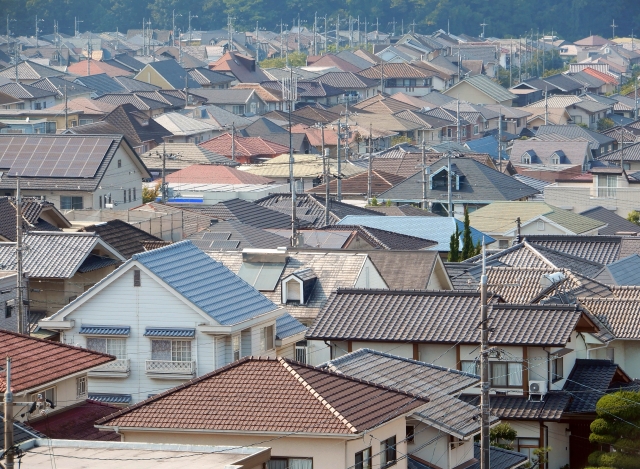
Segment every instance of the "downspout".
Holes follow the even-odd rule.
[[[548,447],[548,440],[549,428],[543,423],[541,423],[542,426],[544,430],[544,442],[543,447]],[[544,469],[549,469],[549,464],[548,457],[547,455],[547,460],[544,465]]]

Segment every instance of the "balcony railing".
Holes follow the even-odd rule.
[[[599,198],[616,198],[617,196],[617,188],[613,187],[598,187],[597,192]]]
[[[145,368],[148,374],[156,374],[163,375],[161,374],[176,375],[195,375],[196,363],[195,361],[178,361],[156,360],[146,360]]]
[[[120,374],[124,375],[129,373],[130,369],[130,359],[126,358],[127,359],[117,359],[114,361],[105,364],[90,371],[88,375],[93,376],[109,375],[111,376]]]

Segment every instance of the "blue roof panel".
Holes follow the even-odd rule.
[[[131,259],[141,263],[188,300],[222,325],[233,325],[277,309],[276,305],[219,262],[215,261],[195,246],[192,242],[187,240],[154,250],[133,255]]]
[[[80,330],[78,334],[97,335],[124,336],[128,336],[130,333],[130,326],[99,326],[83,325]]]
[[[173,328],[146,328],[144,336],[149,337],[161,337],[184,338],[191,338],[195,337],[195,329]]]
[[[276,323],[276,339],[281,340],[307,330],[307,327],[288,313],[285,314],[277,318]]]
[[[449,217],[438,217],[386,216],[382,217],[376,216],[365,216],[349,215],[338,222],[338,225],[358,225],[385,230],[392,232],[416,237],[428,240],[434,240],[439,243],[428,250],[448,251],[450,239],[455,230],[456,224],[460,232],[460,247],[463,248],[462,235],[465,226],[462,221]],[[494,243],[495,239],[471,227],[471,233],[474,245],[482,241],[483,235],[486,244]]]
[[[130,404],[132,400],[132,396],[128,394],[120,394],[88,393],[88,399],[104,403],[121,404]]]

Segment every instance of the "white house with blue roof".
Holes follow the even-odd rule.
[[[274,357],[278,355],[294,358],[297,345],[303,338],[307,328],[222,264],[208,256],[189,241],[183,241],[155,250],[137,254],[86,292],[49,318],[40,322],[43,328],[60,332],[62,342],[77,345],[116,356],[117,360],[91,372],[89,376],[89,393],[91,399],[120,404],[131,404],[217,369],[245,356],[257,355]]]

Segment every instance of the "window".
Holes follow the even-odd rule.
[[[76,380],[77,397],[79,398],[84,397],[86,396],[87,388],[87,380],[86,376],[82,376],[84,377],[78,377]]]
[[[295,302],[300,303],[301,301],[301,287],[298,281],[294,279],[290,279],[286,284],[286,301],[287,303],[291,302]]]
[[[414,443],[415,430],[415,426],[411,425],[407,425],[406,428],[406,439],[407,443]]]
[[[518,362],[490,362],[490,378],[492,387],[522,387],[522,363]]]
[[[558,165],[556,164],[560,164],[560,157],[556,154],[554,153],[551,157],[551,164]]]
[[[480,363],[479,361],[471,360],[464,360],[462,361],[461,362],[461,371],[472,374],[479,375],[480,375]]]
[[[545,229],[545,222],[543,221],[537,221],[537,225],[536,223],[537,229],[539,231],[544,231]]]
[[[489,121],[485,121],[484,124],[484,128],[485,130],[489,129]]]
[[[232,338],[232,355],[233,361],[235,361],[239,360],[240,356],[240,335],[234,335]]]
[[[501,122],[501,129],[502,131],[506,131],[509,129],[507,128],[508,122],[504,120],[502,121]]]
[[[450,138],[452,137],[452,130],[453,129],[449,128],[447,130],[447,137]]]
[[[461,130],[461,135],[462,137],[466,137],[467,133],[467,129],[466,127],[462,127]]]
[[[598,193],[598,197],[611,198],[615,198],[617,191],[618,179],[617,175],[597,175]]]
[[[306,340],[302,340],[304,341],[300,341],[295,344],[295,360],[302,363],[307,363],[308,345]]]
[[[160,339],[160,340],[151,340],[152,350],[152,360],[159,360],[177,362],[187,362],[192,361],[191,346],[191,341],[179,340]]]
[[[479,133],[479,125],[474,125],[473,129],[473,133],[474,135],[478,135]]]
[[[270,325],[262,328],[261,335],[261,351],[266,352],[274,349],[274,326]]]
[[[123,203],[126,203],[127,199],[127,192],[125,188],[123,191]]]
[[[396,462],[396,437],[394,436],[385,440],[380,443],[380,458],[381,460],[380,465],[380,469],[394,465]]]
[[[79,125],[84,125],[91,124],[95,121],[92,119],[79,119]]]
[[[509,246],[509,241],[503,239],[498,241],[498,245],[499,249],[507,249]]]
[[[43,399],[50,401],[54,406],[56,403],[56,391],[55,387],[51,387],[51,388],[46,389],[36,393],[32,396],[32,401],[36,401],[38,400],[38,396],[41,395]]]
[[[563,379],[563,357],[557,357],[551,361],[551,368],[552,382],[556,382]]]
[[[120,168],[122,167],[122,161],[123,160],[119,159],[117,161],[117,167]]]
[[[128,202],[131,202],[132,200],[132,190],[130,189],[128,189]]]
[[[133,199],[134,201],[137,200],[136,192],[136,188],[133,188]]]
[[[267,469],[313,469],[313,460],[310,458],[272,458],[266,465]]]
[[[42,108],[42,107],[41,103],[34,103],[34,109],[37,110],[41,110]]]
[[[60,196],[60,208],[63,209],[68,210],[83,209],[83,198],[74,196]]]
[[[521,160],[523,164],[531,164],[531,158],[529,154],[525,153],[526,154],[522,155]]]
[[[530,460],[535,458],[533,452],[535,449],[539,448],[540,443],[538,438],[517,438],[517,451],[522,454],[526,455]]]
[[[355,469],[371,469],[371,447],[369,447],[355,454]]]
[[[141,285],[141,271],[139,270],[135,270],[133,271],[134,277],[134,282],[133,286],[136,287],[140,287]]]
[[[13,309],[13,305],[8,302],[5,302],[5,318],[11,318],[12,316]]]
[[[120,338],[90,337],[87,337],[87,348],[94,351],[104,353],[115,356],[118,359],[127,359],[126,339]]]

